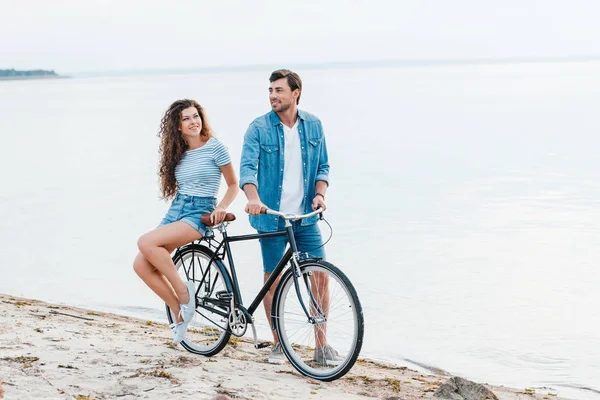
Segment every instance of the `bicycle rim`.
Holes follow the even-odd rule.
[[[227,344],[230,336],[228,325],[229,302],[217,299],[216,293],[230,291],[230,281],[226,271],[222,265],[215,261],[209,264],[212,253],[204,247],[193,245],[180,251],[175,257],[174,263],[181,277],[188,281],[194,281],[196,290],[196,312],[193,320],[189,323],[185,338],[181,343],[184,348],[193,353],[209,356],[216,354]],[[167,306],[168,322],[173,323],[173,314]]]
[[[310,316],[321,320],[311,322],[302,308],[291,271],[284,277],[278,290],[275,323],[283,349],[291,364],[301,373],[312,378],[325,381],[335,380],[342,376],[354,365],[361,348],[364,330],[362,309],[354,288],[346,276],[334,266],[325,262],[308,262],[301,265],[302,276],[298,279],[300,296]],[[313,302],[308,291],[312,294]]]

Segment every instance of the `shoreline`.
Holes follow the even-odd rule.
[[[248,338],[232,338],[227,346],[218,354],[209,358],[195,355],[172,343],[170,330],[166,324],[130,317],[0,294],[0,399],[4,390],[5,399],[115,399],[161,399],[176,396],[180,399],[214,399],[219,395],[233,399],[303,398],[308,399],[412,399],[433,398],[433,393],[451,376],[442,374],[426,374],[406,367],[360,358],[348,374],[334,382],[318,382],[300,375],[290,364],[274,365],[266,363],[270,348],[256,350]],[[560,399],[553,390],[516,389],[483,384],[501,399]]]
[[[31,76],[0,76],[0,81],[4,81],[25,80],[38,80],[43,79],[41,80],[50,79],[66,79],[70,78],[68,76],[54,75],[33,75]]]

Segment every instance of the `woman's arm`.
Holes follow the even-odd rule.
[[[239,191],[238,182],[235,172],[233,168],[232,163],[230,163],[223,166],[219,167],[225,179],[228,188],[222,200],[218,204],[215,210],[211,215],[211,221],[213,224],[217,224],[221,222],[225,219],[226,211],[237,195]]]

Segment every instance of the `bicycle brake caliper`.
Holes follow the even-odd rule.
[[[291,261],[292,266],[294,270],[294,273],[297,278],[301,276],[300,266],[298,253],[294,254],[293,255]]]

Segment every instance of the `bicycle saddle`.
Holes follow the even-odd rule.
[[[211,215],[210,213],[206,213],[201,215],[201,222],[207,226],[212,226],[215,224],[212,224],[210,220]],[[224,222],[230,222],[236,220],[236,216],[234,214],[230,213],[226,213],[225,217]]]

